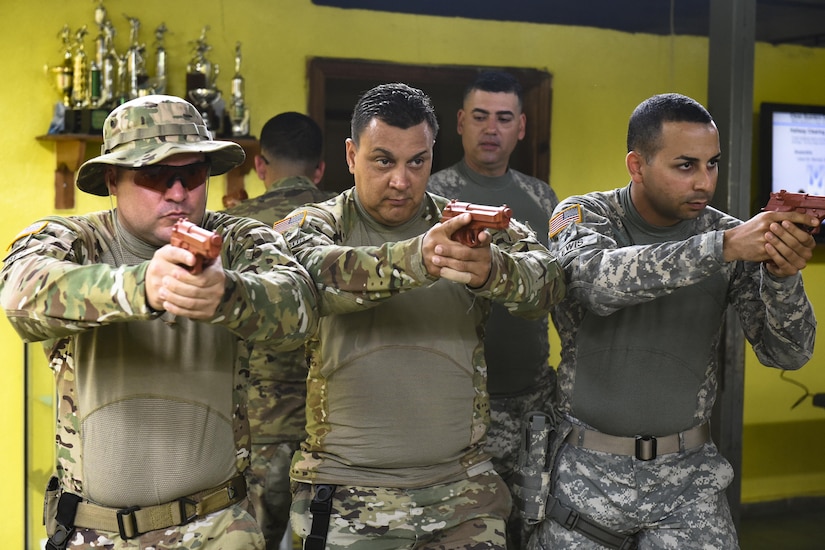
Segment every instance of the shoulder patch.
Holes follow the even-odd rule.
[[[286,232],[296,228],[302,226],[308,212],[305,210],[278,221],[273,224],[273,229],[282,234],[286,233]]]
[[[9,244],[6,248],[7,252],[14,243],[23,238],[28,237],[37,233],[43,230],[48,224],[48,222],[39,222],[31,225],[20,232]]]
[[[582,220],[581,205],[575,204],[564,209],[553,216],[549,222],[549,233],[548,237],[552,239],[554,237],[565,228],[571,224],[576,223],[580,223]]]

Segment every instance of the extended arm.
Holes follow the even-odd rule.
[[[348,312],[370,307],[400,292],[432,283],[437,279],[428,274],[423,264],[421,249],[422,236],[395,242],[388,242],[378,246],[344,246],[339,244],[341,238],[331,213],[315,208],[300,208],[285,219],[290,221],[284,231],[284,235],[294,255],[310,274],[318,290],[322,314]]]
[[[812,306],[805,292],[801,274],[780,278],[771,275],[763,264],[743,262],[743,268],[732,281],[730,291],[732,302],[736,308],[746,336],[761,364],[784,369],[797,369],[806,363],[812,356],[816,333],[816,320]]]
[[[71,334],[111,322],[151,319],[153,314],[145,299],[144,279],[147,263],[115,267],[107,264],[92,263],[95,252],[87,247],[77,232],[64,225],[54,223],[38,222],[14,242],[0,274],[0,302],[14,328],[25,341],[38,341]]]
[[[428,232],[424,242],[424,255],[427,265],[435,264],[440,270],[440,276],[466,284],[469,290],[481,296],[503,304],[511,313],[526,317],[539,317],[548,313],[550,308],[564,297],[565,289],[564,275],[560,265],[545,247],[537,241],[534,233],[524,225],[514,220],[510,221],[508,227],[490,234],[482,232],[479,236],[480,246],[469,247],[458,243],[450,238],[453,229],[441,233],[440,228],[453,227],[462,222],[456,218],[436,226]],[[461,214],[466,218],[470,214]]]
[[[195,260],[191,253],[171,246],[161,248],[152,260],[130,265],[115,266],[100,262],[106,240],[94,238],[91,227],[53,223],[37,225],[31,233],[16,240],[0,274],[0,302],[13,326],[25,341],[38,341],[83,331],[106,323],[154,319],[169,305],[169,312],[224,325],[244,339],[283,339],[285,345],[294,345],[313,332],[317,324],[314,289],[306,272],[286,252],[285,244],[279,235],[261,223],[253,230],[232,232],[222,259],[195,277],[182,265]],[[148,287],[153,286],[164,294],[162,299],[151,308]],[[163,266],[155,281],[146,282],[151,263]]]
[[[685,240],[646,245],[632,245],[625,233],[616,211],[588,197],[573,197],[562,202],[557,208],[554,215],[580,204],[580,221],[570,224],[549,242],[549,248],[558,258],[567,275],[567,292],[598,315],[607,315],[622,308],[646,302],[671,293],[678,288],[703,280],[724,267],[722,231],[710,231],[690,237]]]

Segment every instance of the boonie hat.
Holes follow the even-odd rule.
[[[202,153],[207,155],[211,165],[210,175],[222,175],[246,160],[243,148],[235,142],[214,140],[206,126],[200,113],[192,104],[178,97],[165,95],[149,95],[131,100],[115,108],[104,121],[101,155],[87,161],[79,168],[77,176],[77,187],[90,194],[105,196],[109,194],[103,175],[106,165],[128,168],[136,168],[158,164],[173,155],[184,153]]]

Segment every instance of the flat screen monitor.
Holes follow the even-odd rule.
[[[825,105],[810,105],[771,103],[762,103],[759,116],[760,126],[760,207],[767,203],[770,192],[777,192],[784,189],[789,192],[825,196]],[[825,226],[816,236],[818,241],[825,239]]]

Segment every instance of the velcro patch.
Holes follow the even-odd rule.
[[[6,248],[6,251],[10,250],[13,244],[19,240],[23,238],[28,237],[37,233],[45,229],[49,222],[43,222],[41,223],[36,223],[26,228],[17,235],[9,244]]]
[[[273,225],[273,229],[282,234],[286,233],[286,232],[296,228],[301,227],[307,215],[307,211],[305,210],[276,222]]]
[[[549,238],[553,238],[566,227],[574,223],[580,223],[582,219],[581,205],[575,204],[564,209],[553,216],[549,222]]]

